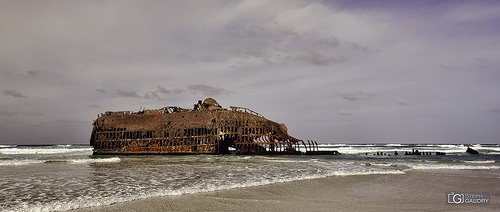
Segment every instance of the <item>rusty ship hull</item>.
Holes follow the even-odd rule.
[[[318,146],[314,141],[307,144],[303,141],[288,135],[285,125],[270,120],[247,108],[231,106],[229,110],[223,108],[214,100],[209,98],[195,104],[193,109],[185,109],[177,107],[167,107],[160,109],[135,112],[128,111],[110,112],[99,114],[97,119],[93,123],[93,128],[90,141],[94,154],[228,154],[232,153],[239,154],[302,154],[301,149],[313,155]],[[336,154],[331,152],[325,153],[320,154]]]

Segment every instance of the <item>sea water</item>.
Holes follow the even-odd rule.
[[[196,155],[179,156],[159,155],[137,156],[93,156],[91,147],[86,145],[17,146],[13,145],[0,145],[0,211],[61,211],[79,208],[113,204],[114,203],[160,196],[205,192],[301,180],[338,176],[398,174],[405,174],[411,172],[444,172],[449,174],[490,176],[500,178],[500,144],[478,144],[474,145],[448,144],[319,144],[319,150],[338,150],[342,155],[329,155],[307,156],[303,155],[283,156]],[[414,150],[431,153],[433,155],[404,155]],[[479,151],[480,155],[472,155],[465,153],[467,146]],[[435,155],[436,152],[446,153],[446,155]]]

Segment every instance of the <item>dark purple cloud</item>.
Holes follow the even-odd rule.
[[[3,93],[4,95],[9,96],[15,97],[18,98],[28,98],[21,93],[15,90],[11,89],[8,90],[4,90]]]
[[[188,90],[196,94],[198,93],[202,93],[203,95],[210,96],[215,96],[220,95],[226,92],[227,91],[223,88],[202,84],[192,84],[187,86]]]
[[[117,89],[116,92],[117,95],[123,97],[140,97],[137,93],[136,91],[126,90],[121,89]]]

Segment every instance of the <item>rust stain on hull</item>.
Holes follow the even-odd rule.
[[[308,154],[335,154],[336,152],[317,151],[317,143],[308,141],[308,145],[303,141],[288,135],[285,125],[267,119],[261,115],[247,108],[230,106],[230,109],[223,109],[213,98],[208,98],[195,104],[193,109],[187,109],[176,107],[167,107],[160,109],[135,112],[125,111],[113,112],[109,111],[99,115],[93,123],[93,128],[90,141],[94,154],[227,154],[231,153],[240,154],[302,154],[301,149],[306,150]]]

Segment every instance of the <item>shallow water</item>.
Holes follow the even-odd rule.
[[[307,179],[322,178],[330,176],[345,176],[375,174],[404,174],[410,172],[443,172],[461,175],[485,175],[493,177],[500,177],[500,145],[476,145],[472,146],[484,154],[478,155],[465,154],[466,145],[434,145],[374,144],[360,145],[338,144],[322,144],[320,150],[337,150],[344,155],[314,156],[251,156],[217,155],[167,156],[156,155],[146,156],[92,156],[92,147],[81,145],[33,146],[0,146],[0,200],[0,211],[45,211],[64,210],[109,204],[157,196],[177,195],[253,186]],[[429,155],[404,155],[404,151],[409,151],[413,149],[426,152],[447,152],[445,156]],[[394,155],[394,151],[398,151],[399,155]]]

